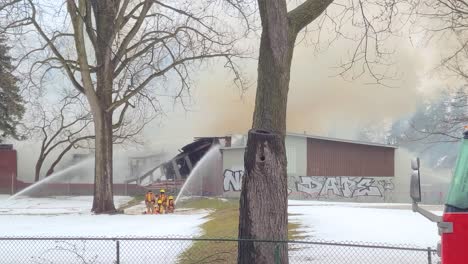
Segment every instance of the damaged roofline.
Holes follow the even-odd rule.
[[[291,133],[286,133],[286,136],[308,138],[320,140],[337,142],[354,144],[380,147],[398,149],[398,145],[393,145],[377,143],[354,140],[351,140],[335,138],[319,136],[311,135],[307,134]],[[221,150],[226,149],[242,149],[246,147],[245,145],[243,146],[225,147],[221,147]]]
[[[354,140],[339,139],[337,138],[325,137],[312,135],[295,133],[286,133],[286,135],[296,137],[302,137],[316,139],[321,140],[338,142],[355,144],[373,146],[398,149],[398,146],[394,145],[385,144],[369,142]]]

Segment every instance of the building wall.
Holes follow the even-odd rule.
[[[288,183],[289,199],[323,200],[332,201],[374,202],[394,202],[394,177],[361,177],[339,176],[334,177],[312,176],[288,176]]]
[[[226,148],[222,150],[223,168],[223,184],[224,196],[238,196],[241,189],[242,177],[244,170],[244,157],[245,147],[237,147],[235,148]],[[288,136],[285,138],[286,148],[286,152],[288,160],[288,168],[287,166],[288,175],[305,175],[307,166],[307,142],[305,137]]]
[[[239,196],[241,188],[243,172],[244,172],[244,156],[245,148],[241,147],[242,148],[228,148],[222,149],[222,166],[223,176],[222,174],[223,182],[223,192],[225,197],[234,197]]]
[[[393,196],[393,201],[401,203],[407,203],[412,202],[409,194],[410,180],[411,169],[410,165],[411,163],[411,159],[415,157],[409,154],[406,150],[402,149],[396,149],[395,152],[395,175],[394,182],[395,188]]]
[[[374,146],[351,143],[324,140],[309,138],[307,141],[307,175],[312,176],[345,176],[368,177],[392,177],[395,175],[394,158],[395,148]]]
[[[290,198],[295,199],[302,199],[349,200],[358,202],[362,201],[371,202],[379,202],[381,201],[390,202],[395,199],[394,195],[395,185],[394,179],[395,173],[395,148],[375,146],[353,143],[307,138],[307,174],[301,175],[297,177],[289,177],[289,182]]]
[[[307,175],[307,140],[305,137],[291,136],[286,136],[285,141],[286,151],[288,163],[287,170],[289,175]]]
[[[17,156],[15,150],[9,150],[5,149],[5,150],[0,149],[0,193],[11,194],[15,188],[14,183],[16,182],[17,172]]]
[[[396,199],[394,195],[395,188],[395,149],[357,144],[330,141],[330,145],[322,142],[310,141],[306,137],[294,136],[286,136],[286,149],[288,160],[288,187],[289,199],[330,200],[365,202],[392,202]],[[239,196],[241,188],[243,169],[244,148],[227,148],[222,151],[223,163],[223,184],[224,196],[228,197]],[[318,170],[314,170],[312,166],[321,166]]]

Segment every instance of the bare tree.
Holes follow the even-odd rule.
[[[335,36],[349,40],[352,45],[349,60],[341,65],[339,75],[357,77],[367,74],[378,84],[387,85],[386,81],[393,78],[387,70],[391,52],[381,45],[395,32],[407,22],[392,22],[398,13],[400,0],[381,1],[377,0],[338,1],[328,0],[311,0],[301,1],[288,12],[287,0],[257,0],[262,23],[262,32],[259,53],[257,91],[252,129],[249,133],[245,159],[245,175],[243,179],[240,205],[239,228],[239,238],[246,239],[278,240],[285,241],[288,237],[286,152],[285,151],[284,138],[286,130],[286,112],[289,87],[291,62],[298,35],[311,23],[315,21],[320,42],[320,32],[331,26],[331,31]],[[238,263],[288,263],[288,253],[287,244],[271,245],[240,240],[238,250]]]
[[[46,159],[56,154],[52,163],[46,172],[46,176],[51,175],[56,167],[68,151],[74,148],[78,148],[81,141],[94,139],[94,135],[89,133],[90,125],[92,121],[91,114],[77,109],[77,98],[79,95],[74,96],[68,96],[61,100],[59,108],[53,109],[45,109],[43,105],[39,104],[29,110],[33,112],[33,117],[37,121],[32,121],[35,125],[28,129],[30,132],[30,138],[40,137],[41,141],[40,148],[40,153],[35,166],[35,176],[34,181],[39,181],[43,165]]]
[[[451,83],[445,87],[441,87],[436,99],[421,101],[418,105],[418,110],[410,117],[399,120],[394,123],[388,139],[397,142],[413,151],[424,153],[432,153],[436,158],[439,153],[444,156],[451,155],[455,156],[456,152],[445,150],[452,148],[449,143],[458,143],[462,136],[461,132],[468,121],[467,87],[468,75],[468,70],[466,66],[468,59],[468,2],[455,0],[410,0],[411,9],[415,14],[413,23],[411,27],[411,34],[416,34],[422,45],[432,45],[439,48],[441,60],[431,72],[440,74]],[[446,163],[448,167],[454,164]]]
[[[85,95],[92,114],[95,133],[95,187],[92,211],[98,213],[114,212],[112,182],[113,129],[123,120],[130,107],[140,100],[151,100],[165,85],[181,87],[175,92],[175,96],[181,100],[190,86],[190,73],[199,64],[210,58],[224,58],[227,67],[233,70],[238,85],[243,85],[234,58],[240,54],[233,48],[238,36],[230,28],[228,24],[218,19],[220,9],[214,4],[218,1],[196,2],[179,0],[170,2],[151,0],[132,1],[128,0],[113,1],[109,0],[67,0],[61,4],[53,1],[48,5],[42,1],[28,0],[20,2],[13,6],[18,12],[14,13],[17,17],[6,25],[7,29],[25,32],[41,44],[37,47],[27,47],[28,52],[21,61],[26,63],[34,59],[30,69],[39,68],[64,73],[75,89]],[[49,23],[50,19],[62,19],[64,23]],[[36,59],[39,53],[44,59]],[[226,5],[235,6],[227,0]]]
[[[468,70],[466,66],[466,62],[468,58],[468,1],[464,0],[412,0],[411,2],[419,20],[420,20],[415,27],[415,32],[424,31],[427,42],[441,42],[444,50],[443,57],[440,64],[440,67],[447,69],[451,72],[456,74],[456,77],[461,77],[464,81],[468,80]]]
[[[468,120],[467,90],[468,70],[466,66],[468,61],[468,2],[464,0],[411,0],[409,2],[416,15],[416,20],[412,27],[412,33],[418,34],[423,33],[423,44],[432,44],[440,47],[442,59],[435,70],[440,71],[447,77],[454,77],[460,81],[452,87],[445,87],[439,95],[437,100],[431,102],[423,103],[418,111],[408,120],[400,120],[394,126],[400,126],[406,122],[405,130],[394,135],[397,140],[406,144],[424,145],[424,149],[435,143],[446,143],[459,142],[463,128]]]
[[[466,86],[462,86],[457,89],[444,89],[436,101],[431,101],[424,103],[416,113],[408,119],[400,120],[394,124],[393,133],[397,140],[402,143],[411,144],[409,143],[431,145],[437,143],[458,143],[462,137],[462,132],[468,121],[468,99]]]
[[[28,121],[23,124],[23,129],[30,139],[40,139],[40,147],[39,156],[36,162],[35,169],[35,181],[40,180],[44,162],[48,159],[52,159],[51,164],[48,168],[45,174],[46,177],[52,174],[57,166],[71,149],[94,149],[93,139],[95,138],[92,123],[92,115],[88,109],[83,95],[73,90],[65,90],[61,99],[56,102],[43,96],[39,98],[29,98],[28,106]],[[127,105],[128,110],[125,116],[119,116],[123,119],[118,120],[113,127],[113,143],[122,145],[132,143],[140,144],[139,135],[143,128],[162,113],[161,109],[156,100],[143,100],[131,106]],[[43,87],[50,86],[53,81],[49,80],[47,82],[43,80],[38,82],[41,85],[40,90],[48,90]],[[57,91],[53,91],[55,96],[59,95]],[[34,88],[28,87],[29,90]]]

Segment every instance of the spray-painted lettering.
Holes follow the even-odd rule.
[[[365,177],[335,177],[305,176],[301,176],[296,184],[297,191],[307,194],[311,196],[319,197],[323,196],[327,197],[332,196],[336,196],[350,198],[365,196],[372,196],[383,197],[383,193],[387,190],[393,190],[394,186],[391,179],[380,180],[376,181],[375,178]]]
[[[234,170],[226,169],[224,172],[224,184],[223,184],[225,192],[230,191],[240,191],[241,189],[242,183],[243,171],[241,170]]]
[[[296,192],[307,194],[310,198],[317,197],[331,197],[333,196],[345,198],[352,198],[369,196],[380,197],[384,196],[385,191],[395,189],[391,179],[376,180],[376,178],[368,177],[333,177],[311,176],[300,176],[298,181],[295,182],[295,190],[288,188],[288,196]],[[241,191],[242,183],[242,179],[244,172],[242,169],[234,169],[226,169],[224,172],[224,176],[223,187],[225,192],[237,192]]]
[[[370,178],[362,178],[358,183],[357,181],[356,187],[353,192],[352,196],[354,197],[363,196],[382,196],[382,194],[379,189],[376,185],[373,185],[376,183],[374,179]]]

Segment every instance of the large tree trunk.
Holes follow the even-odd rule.
[[[284,241],[288,239],[287,215],[287,165],[284,141],[286,126],[287,97],[289,88],[291,62],[296,33],[290,34],[287,17],[286,0],[258,0],[263,29],[260,46],[256,100],[253,121],[253,130],[249,131],[247,147],[245,154],[245,173],[243,180],[240,205],[239,234],[239,239],[255,239],[278,240]],[[238,263],[288,263],[288,257],[287,244],[261,243],[240,242],[238,249]]]
[[[112,127],[112,114],[106,113],[102,111],[96,113],[94,117],[95,132],[96,136],[95,143],[95,173],[94,196],[92,211],[96,213],[112,213],[116,211],[113,200],[113,156]]]
[[[92,2],[96,24],[96,31],[97,35],[96,42],[95,54],[98,66],[96,74],[97,78],[96,87],[96,92],[99,106],[93,108],[96,140],[95,180],[93,208],[92,211],[96,213],[110,213],[115,212],[113,200],[113,173],[112,169],[113,165],[113,137],[112,118],[113,112],[108,110],[109,107],[112,103],[112,93],[114,68],[112,64],[112,44],[114,36],[114,22],[117,8],[114,6],[115,2],[111,0],[93,0]]]
[[[283,241],[287,240],[288,231],[287,226],[288,221],[287,216],[287,189],[286,166],[286,158],[284,150],[284,135],[279,133],[273,133],[261,130],[250,130],[248,138],[248,147],[245,154],[245,165],[246,169],[243,181],[240,205],[241,206],[239,228],[239,238],[244,239],[274,240]],[[287,263],[287,244],[281,243],[259,242],[241,242],[239,244],[239,263]]]

